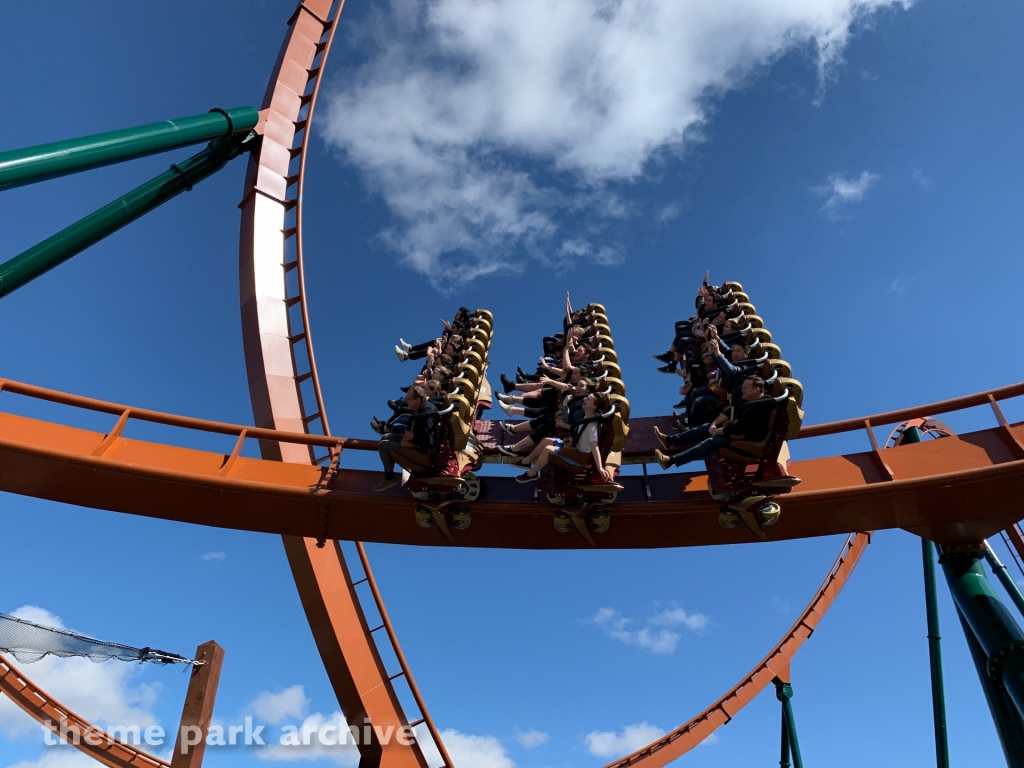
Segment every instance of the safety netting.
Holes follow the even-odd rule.
[[[0,652],[9,654],[22,663],[33,663],[47,656],[88,658],[94,662],[102,662],[112,659],[127,661],[150,662],[162,664],[195,664],[200,663],[178,655],[147,647],[139,648],[94,639],[71,631],[45,626],[12,616],[0,612]]]

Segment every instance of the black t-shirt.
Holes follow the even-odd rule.
[[[436,439],[436,428],[438,421],[437,408],[430,400],[424,402],[415,414],[415,418],[410,421],[412,432],[411,440],[416,447],[429,451],[433,449]]]

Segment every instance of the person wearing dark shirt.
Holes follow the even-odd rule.
[[[733,440],[759,442],[767,437],[774,399],[764,396],[764,382],[759,376],[749,376],[743,382],[740,402],[734,407],[732,419],[706,426],[707,436],[694,446],[674,456],[665,455],[661,450],[655,450],[655,457],[662,469],[667,469],[671,466],[679,466],[696,460],[705,458],[730,445]]]
[[[418,385],[411,388],[406,394],[406,405],[410,415],[405,423],[404,432],[392,432],[382,437],[377,446],[384,469],[384,479],[374,486],[373,491],[382,491],[395,485],[398,481],[395,474],[395,456],[400,455],[410,463],[417,465],[422,465],[424,469],[429,466],[436,439],[436,429],[438,418],[436,405],[429,401],[430,394],[426,388]]]

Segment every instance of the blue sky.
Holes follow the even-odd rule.
[[[667,413],[678,382],[655,372],[649,354],[665,349],[672,321],[685,314],[701,274],[742,281],[806,389],[807,421],[821,422],[956,396],[1022,379],[1012,346],[1024,227],[1022,7],[1011,2],[852,6],[847,1],[741,4],[685,4],[661,25],[627,16],[633,5],[563,4],[582,15],[559,20],[530,3],[465,6],[459,2],[371,4],[350,0],[326,78],[323,121],[313,140],[306,199],[309,310],[334,433],[367,437],[367,421],[409,376],[390,351],[397,338],[423,339],[460,303],[495,312],[494,371],[534,360],[541,336],[557,327],[563,292],[607,306],[635,415]],[[693,550],[550,553],[369,547],[392,617],[434,716],[476,768],[571,768],[602,765],[601,745],[624,746],[630,735],[671,729],[710,704],[763,656],[806,604],[841,545],[833,539]],[[34,605],[88,635],[186,653],[213,637],[228,651],[216,716],[232,721],[273,698],[285,723],[337,711],[276,537],[178,525],[4,495],[2,517],[9,546],[0,566],[4,612]],[[244,167],[239,163],[1,302],[3,376],[63,390],[172,412],[243,423],[251,421],[237,309],[237,210]],[[0,148],[17,147],[242,104],[258,105],[293,3],[29,3],[4,7],[0,35],[0,97],[6,106]],[[794,665],[795,708],[807,763],[854,767],[881,755],[894,766],[933,764],[919,541],[899,531],[878,533],[856,574]],[[6,259],[163,170],[188,150],[4,193],[0,205],[0,239]],[[39,663],[26,669],[83,714],[102,721],[130,715],[174,727],[186,681],[176,670]],[[998,765],[1000,749],[945,588],[940,589],[953,763]],[[769,692],[679,765],[720,766],[777,760],[778,705]],[[67,768],[78,758],[45,748],[20,714],[0,709],[0,768]],[[653,648],[637,635],[679,609],[689,618]],[[228,749],[208,751],[209,766],[252,765],[256,754]],[[863,448],[861,435],[797,447],[806,454]],[[58,409],[35,410],[4,394],[0,408],[70,419]],[[957,430],[991,425],[984,412],[950,417]],[[599,616],[631,620],[612,633]],[[547,67],[523,68],[542,49]]]

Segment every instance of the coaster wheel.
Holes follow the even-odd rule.
[[[432,528],[435,524],[430,509],[422,505],[417,505],[415,512],[416,521],[419,526],[425,528]]]
[[[727,506],[721,509],[718,520],[720,525],[725,528],[734,528],[742,525],[742,521],[737,511]]]
[[[467,472],[462,475],[463,483],[458,490],[458,496],[461,501],[471,502],[477,500],[481,491],[481,483],[478,477],[472,472]]]
[[[771,501],[767,501],[758,506],[757,511],[761,525],[767,527],[775,524],[778,520],[781,512],[781,508],[779,504]]]

